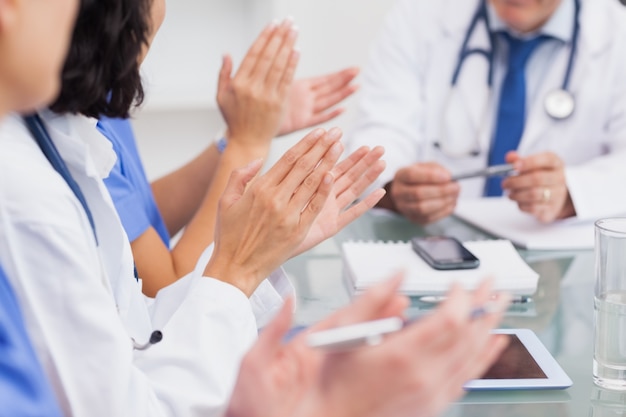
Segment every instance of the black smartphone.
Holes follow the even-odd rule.
[[[477,268],[480,263],[479,259],[474,255],[456,238],[444,236],[431,236],[429,237],[416,237],[411,240],[413,250],[433,268],[440,270],[469,269]]]

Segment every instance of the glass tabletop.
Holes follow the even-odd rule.
[[[592,250],[580,251],[534,251],[520,250],[520,255],[540,276],[537,291],[529,303],[511,305],[501,326],[507,328],[529,328],[535,332],[573,381],[573,386],[565,390],[527,391],[471,392],[451,406],[444,416],[484,417],[493,416],[519,417],[523,416],[544,417],[626,417],[626,394],[598,389],[592,382],[593,312],[593,273],[594,255]],[[454,236],[462,241],[492,239],[492,237],[453,217],[426,227],[415,226],[399,216],[380,210],[372,210],[346,228],[337,235],[304,254],[289,261],[285,266],[298,294],[295,324],[310,325],[350,302],[350,294],[343,278],[343,266],[341,256],[341,243],[350,240],[408,241],[412,236],[441,234]],[[413,298],[408,316],[415,315],[433,306]]]

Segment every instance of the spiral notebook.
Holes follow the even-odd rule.
[[[488,277],[494,278],[495,290],[508,292],[515,295],[531,295],[536,291],[539,275],[524,262],[510,241],[506,240],[486,240],[478,241],[464,242],[465,247],[480,259],[480,266],[476,269],[445,271],[433,269],[414,252],[410,244],[406,242],[352,241],[343,243],[342,252],[344,263],[344,275],[350,290],[359,292],[403,270],[406,278],[400,291],[408,295],[440,295],[446,293],[451,285],[456,281],[469,290],[476,288],[482,280]]]

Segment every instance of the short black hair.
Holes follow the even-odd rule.
[[[115,117],[128,117],[131,107],[143,102],[144,94],[139,68],[139,56],[148,44],[148,37],[150,33],[150,13],[152,0],[82,0],[68,55],[62,73],[62,86],[59,96],[49,108],[58,113],[73,113],[98,118],[102,116]]]

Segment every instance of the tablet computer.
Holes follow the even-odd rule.
[[[498,329],[493,332],[507,335],[510,340],[509,344],[488,371],[479,379],[472,380],[465,384],[464,388],[469,391],[478,390],[515,390],[526,389],[530,390],[547,389],[564,389],[572,386],[572,381],[539,339],[534,332],[528,329]]]

